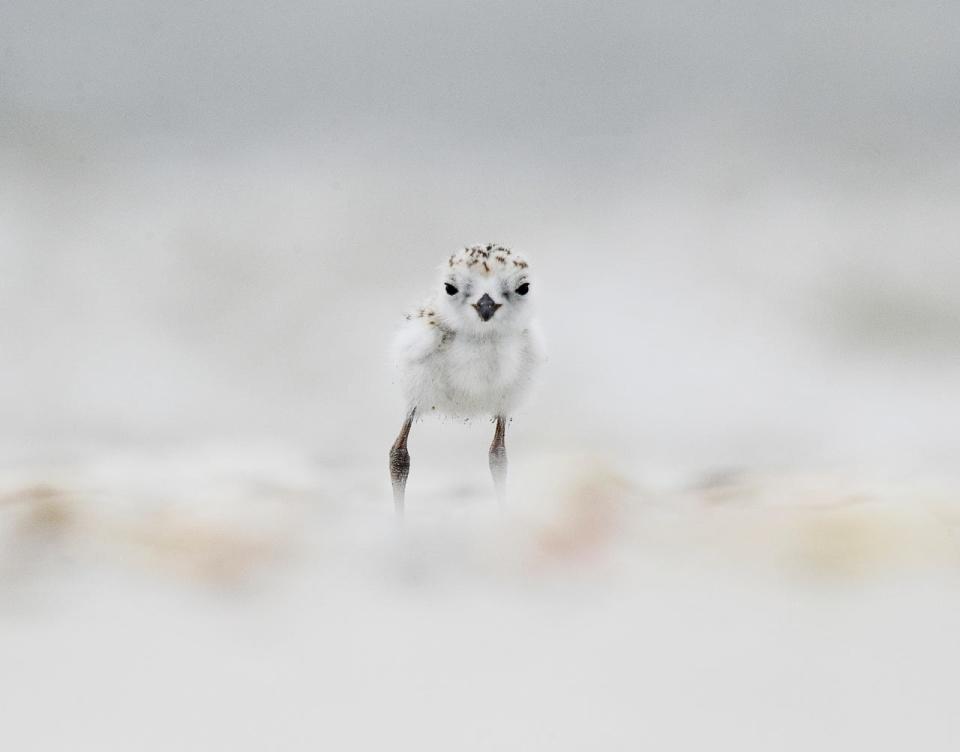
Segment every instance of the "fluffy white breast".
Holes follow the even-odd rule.
[[[417,408],[420,414],[435,412],[454,417],[509,415],[517,407],[530,385],[537,367],[543,359],[543,353],[536,327],[498,337],[474,338],[456,334],[416,318],[405,323],[396,336],[393,350],[400,382],[409,408]]]

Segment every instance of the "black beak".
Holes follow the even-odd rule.
[[[487,293],[485,294],[472,306],[477,310],[478,314],[483,321],[489,321],[493,316],[496,311],[501,305],[494,302]]]

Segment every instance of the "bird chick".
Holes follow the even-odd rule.
[[[389,453],[389,466],[397,512],[403,511],[405,488],[410,466],[407,441],[415,415],[435,412],[452,417],[491,416],[495,422],[495,433],[489,452],[489,465],[499,500],[504,500],[507,464],[505,437],[507,421],[527,390],[536,369],[543,359],[543,350],[534,312],[535,295],[528,262],[520,255],[496,244],[467,247],[445,261],[434,295],[420,308],[407,316],[394,341],[393,354],[407,406],[405,421]]]

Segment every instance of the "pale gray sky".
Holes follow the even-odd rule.
[[[15,0],[4,4],[0,29],[0,108],[6,140],[24,139],[17,131],[71,129],[93,140],[104,139],[148,149],[166,139],[186,149],[288,138],[388,155],[393,151],[506,150],[527,163],[606,171],[642,167],[666,153],[683,160],[685,148],[755,153],[763,163],[786,159],[792,167],[857,170],[874,163],[939,165],[957,156],[960,133],[960,5],[947,1],[890,2],[662,0],[658,2],[374,2],[200,3],[111,0],[75,3]]]

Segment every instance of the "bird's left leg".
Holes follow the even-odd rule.
[[[505,499],[507,468],[507,457],[505,443],[505,435],[507,419],[503,416],[497,416],[495,432],[493,440],[489,450],[489,464],[497,495],[498,501],[502,504]]]
[[[407,442],[416,410],[414,407],[407,416],[399,434],[389,452],[389,466],[395,505],[397,513],[402,515],[404,510],[405,488],[410,466],[410,459],[407,447]]]

